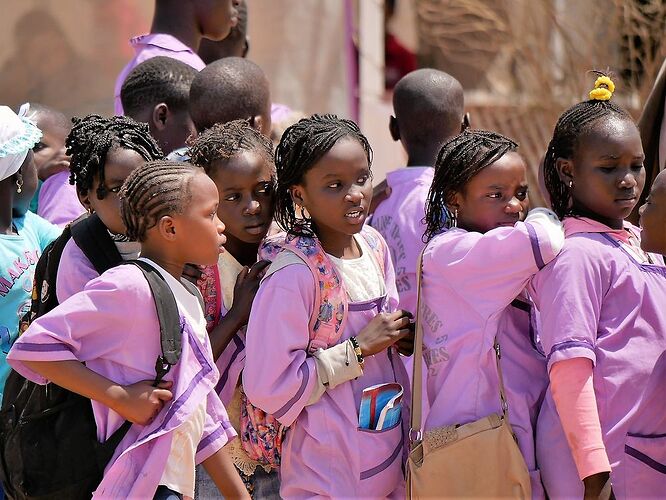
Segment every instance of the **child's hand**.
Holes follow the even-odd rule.
[[[171,381],[163,381],[159,383],[157,387],[153,386],[154,381],[143,381],[122,387],[122,392],[114,399],[116,404],[111,408],[127,420],[140,425],[148,425],[163,407],[166,402],[170,401],[173,397],[172,393],[169,389],[174,385]]]
[[[59,151],[43,163],[37,170],[39,180],[44,181],[49,177],[60,172],[69,170],[70,161],[70,157],[66,155],[63,151]]]
[[[238,276],[234,288],[234,295],[233,304],[228,314],[235,318],[239,327],[245,326],[248,322],[252,303],[257,292],[260,282],[264,275],[265,271],[270,264],[268,260],[262,260],[257,262],[250,267],[245,266]]]
[[[381,313],[374,317],[356,338],[358,342],[364,357],[372,355],[382,351],[404,338],[411,335],[413,345],[413,328],[411,325],[412,314],[407,311],[399,310],[392,313]]]
[[[399,340],[395,345],[399,353],[405,356],[411,356],[414,350],[415,332],[415,323],[410,321],[409,327],[410,333],[404,337]]]
[[[197,285],[198,280],[200,279],[203,274],[201,267],[194,264],[185,264],[183,270],[182,277],[194,284]]]
[[[615,500],[615,496],[611,485],[609,472],[604,472],[600,473],[594,474],[583,479],[585,489],[584,492],[584,500]]]

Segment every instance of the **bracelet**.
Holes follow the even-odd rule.
[[[354,336],[353,336],[349,338],[349,341],[353,348],[355,355],[356,353],[357,360],[360,366],[363,367],[364,363],[364,358],[359,344],[357,340]]]

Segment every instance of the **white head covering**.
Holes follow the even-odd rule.
[[[26,119],[18,116],[12,109],[6,106],[0,106],[0,181],[4,180],[13,175],[19,170],[28,153],[39,140],[43,136],[41,132],[33,123]]]

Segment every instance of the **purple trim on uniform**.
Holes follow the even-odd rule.
[[[380,311],[384,302],[386,295],[370,300],[359,302],[349,303],[348,307],[348,311],[351,312],[367,311],[368,310],[377,309],[378,313]]]
[[[59,352],[64,351],[71,352],[71,349],[67,346],[63,344],[50,344],[28,343],[17,343],[12,346],[12,350],[13,349],[21,351],[36,352]]]
[[[180,408],[186,404],[197,384],[211,372],[213,368],[208,362],[204,354],[197,343],[194,338],[194,334],[188,326],[187,333],[188,343],[192,349],[194,355],[197,360],[201,364],[202,368],[190,382],[186,390],[182,393],[178,399],[171,404],[160,426],[144,437],[139,444],[147,441],[155,434],[163,430],[169,421]]]
[[[586,341],[571,340],[554,345],[546,359],[546,362],[549,363],[551,358],[556,352],[568,349],[574,347],[582,347],[590,350],[594,352],[594,347],[590,343]]]
[[[233,340],[236,345],[236,349],[231,356],[228,364],[224,371],[221,375],[218,383],[215,388],[215,391],[219,394],[227,382],[229,376],[229,372],[233,364],[238,356],[243,350],[245,346],[243,342],[237,334],[233,338]]]
[[[525,223],[528,233],[530,239],[531,247],[534,255],[536,266],[537,264],[538,269],[542,269],[545,265],[541,251],[539,243],[538,235],[536,231],[533,226],[529,223]]]
[[[533,349],[541,356],[545,357],[545,355],[539,347],[537,340],[536,330],[533,323],[532,305],[520,299],[514,299],[510,305],[515,308],[525,312],[528,314],[528,335]]]
[[[272,414],[277,419],[278,419],[285,415],[291,408],[302,396],[305,390],[308,383],[309,377],[309,368],[307,363],[303,363],[299,369],[302,374],[303,378],[301,385],[295,395],[281,408],[277,411]]]
[[[628,436],[631,437],[649,439],[653,439],[666,438],[666,433],[662,434],[649,434],[649,435],[633,433],[627,433]]]
[[[396,459],[401,453],[403,449],[403,445],[402,441],[400,441],[390,457],[383,462],[376,466],[360,473],[360,479],[363,480],[370,478],[378,474],[388,468]]]
[[[209,434],[203,439],[200,441],[196,451],[197,454],[208,446],[222,435],[226,434],[227,431],[231,425],[228,421],[223,421],[215,431]]]
[[[638,262],[636,260],[621,244],[611,237],[605,233],[600,233],[601,235],[615,246],[617,247],[629,257],[631,261],[643,271],[651,273],[660,275],[666,278],[666,267],[654,264],[646,264]]]
[[[666,465],[660,463],[643,453],[630,446],[625,444],[625,453],[631,456],[653,469],[662,474],[666,474]]]

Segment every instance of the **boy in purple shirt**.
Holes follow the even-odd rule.
[[[121,99],[125,114],[136,121],[148,124],[151,134],[166,155],[176,149],[184,147],[188,137],[197,135],[189,111],[189,94],[191,84],[197,73],[195,69],[179,60],[163,56],[157,56],[141,63],[130,72],[121,88]]]
[[[400,300],[400,307],[416,314],[416,264],[418,255],[425,246],[422,239],[425,228],[422,222],[425,204],[433,177],[433,167],[440,148],[445,141],[459,133],[463,127],[464,96],[461,84],[453,77],[444,72],[432,69],[421,69],[410,73],[397,82],[393,96],[395,116],[391,116],[389,127],[393,139],[401,142],[408,155],[407,168],[399,168],[387,174],[386,186],[379,185],[379,190],[389,194],[377,204],[370,224],[383,235],[390,249],[396,274],[396,282]]]
[[[193,0],[185,2],[178,0],[156,0],[154,14],[150,33],[133,38],[129,41],[135,51],[135,56],[123,69],[117,78],[114,90],[115,102],[114,110],[117,115],[123,115],[123,110],[120,98],[120,91],[123,83],[132,69],[145,60],[160,55],[178,59],[199,71],[206,66],[196,52],[202,39],[223,40],[229,33],[231,28],[236,25],[238,0],[227,0],[212,2],[208,0]]]

